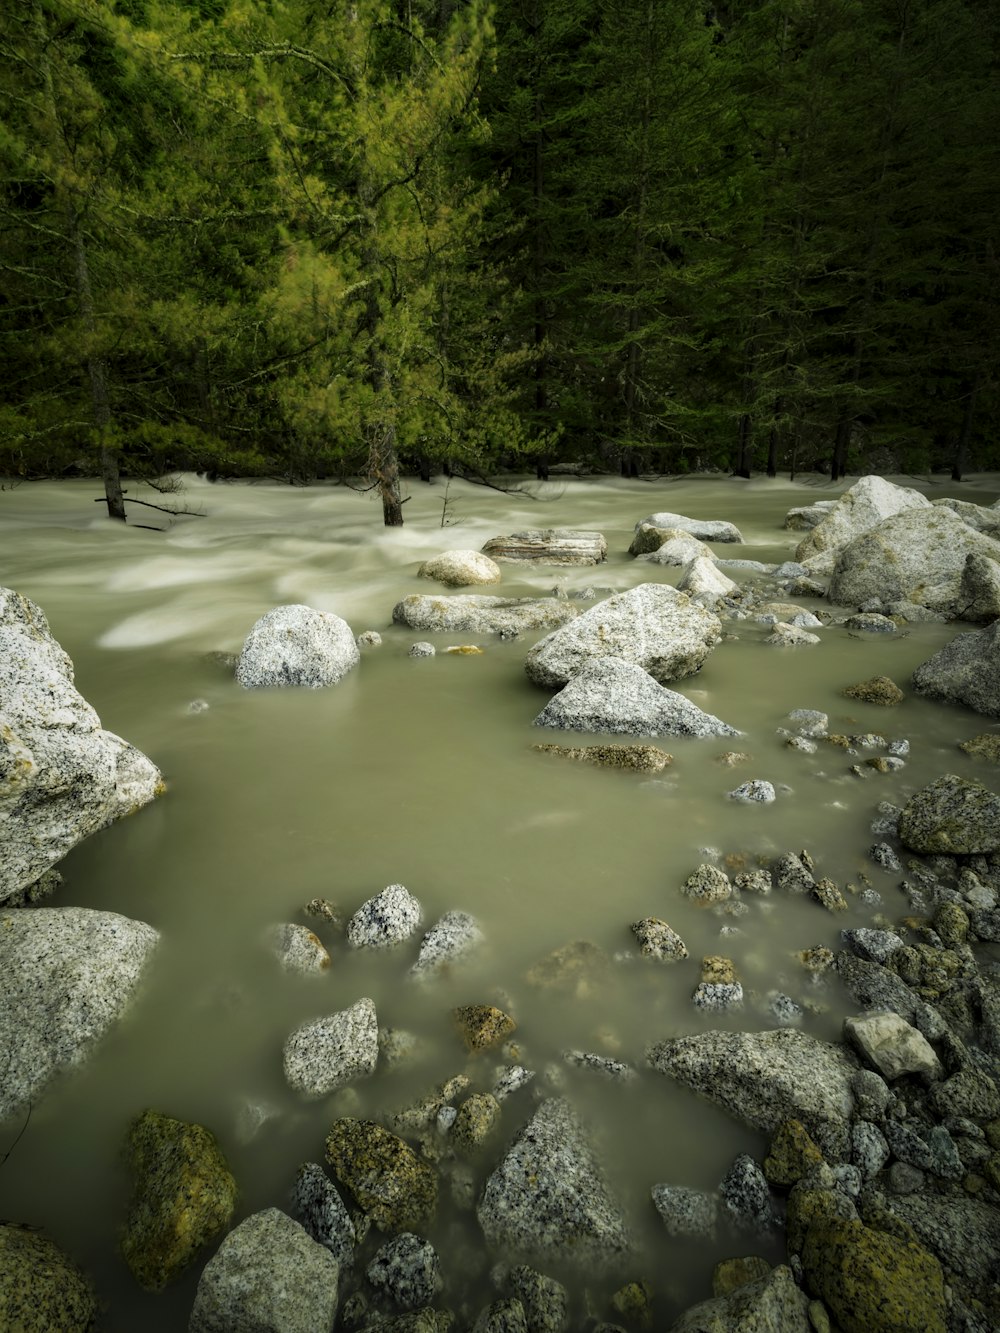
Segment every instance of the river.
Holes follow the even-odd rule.
[[[761,1152],[763,1140],[641,1066],[649,1042],[714,1026],[771,1028],[765,997],[774,988],[811,1003],[805,1030],[833,1037],[847,1009],[838,989],[811,987],[794,954],[813,945],[836,946],[841,926],[868,924],[875,909],[857,900],[838,918],[806,899],[773,896],[752,902],[736,933],[720,939],[721,920],[681,898],[680,883],[714,849],[747,862],[807,847],[820,873],[845,886],[867,873],[895,918],[906,910],[895,878],[868,861],[869,827],[879,800],[898,802],[944,770],[990,779],[955,743],[986,729],[984,718],[913,696],[891,711],[843,698],[843,687],[880,673],[907,689],[911,670],[965,626],[921,624],[878,638],[825,627],[819,645],[788,649],[765,645],[765,626],[735,621],[700,673],[676,688],[746,734],[738,741],[660,740],[675,762],[656,779],[577,765],[532,752],[532,743],[573,738],[530,726],[549,696],[527,682],[522,660],[537,635],[511,641],[419,634],[390,624],[393,605],[406,594],[435,589],[416,574],[422,559],[526,528],[573,527],[603,531],[610,556],[599,568],[503,567],[504,594],[623,590],[643,581],[676,582],[680,571],[636,562],[627,554],[634,523],[658,509],[736,522],[747,544],[715,552],[773,562],[791,557],[801,534],[782,529],[785,511],[844,490],[813,476],[802,481],[558,479],[512,495],[457,481],[412,484],[403,529],[383,530],[376,501],[345,487],[211,483],[189,476],[175,502],[198,517],[135,511],[162,533],[109,523],[86,481],[33,482],[0,492],[0,581],[39,602],[75,665],[77,686],[105,724],[151,756],[169,783],[165,797],[79,846],[61,865],[66,883],[50,905],[83,905],[144,919],[163,935],[142,997],[84,1070],[50,1089],[0,1174],[1,1215],[42,1226],[94,1277],[112,1333],[184,1329],[198,1271],[154,1297],[137,1287],[116,1248],[131,1186],[120,1153],[129,1119],[146,1106],[211,1127],[241,1186],[240,1215],[285,1202],[299,1162],[322,1159],[324,1133],[336,1114],[374,1115],[462,1069],[486,1089],[496,1058],[467,1059],[448,1015],[456,1004],[500,1002],[516,1016],[522,1061],[554,1079],[582,1113],[643,1246],[633,1274],[650,1280],[665,1316],[706,1295],[716,1259],[759,1247],[723,1236],[715,1248],[668,1240],[648,1198],[657,1181],[714,1189],[739,1151]],[[349,912],[394,881],[421,899],[428,924],[451,907],[474,913],[487,939],[473,964],[427,986],[406,978],[415,950],[355,955],[327,933],[334,966],[317,979],[283,974],[262,941],[270,923],[303,920],[302,905],[321,895]],[[340,685],[323,691],[243,691],[211,654],[237,651],[255,619],[276,604],[301,601],[384,637]],[[375,1000],[380,1024],[414,1031],[423,1054],[409,1071],[385,1070],[320,1104],[303,1102],[283,1082],[280,1051],[287,1032],[306,1019],[345,1008],[365,994]],[[527,985],[527,969],[555,946],[583,938],[614,954],[634,947],[629,922],[661,915],[684,937],[692,957],[674,967],[621,962],[610,981],[566,998]],[[861,779],[849,772],[856,759],[829,745],[810,755],[788,751],[777,731],[791,708],[824,709],[834,732],[882,731],[913,745],[904,769]],[[719,1020],[691,1006],[703,954],[731,957],[749,995],[744,1013]],[[445,1207],[435,1233],[447,1279],[469,1277],[475,1218]],[[560,1062],[569,1047],[615,1055],[640,1069],[640,1078],[621,1086]],[[534,1104],[528,1090],[505,1102],[501,1138],[477,1168],[482,1177]],[[925,494],[994,502],[1000,481],[915,483]],[[773,806],[739,807],[725,793],[752,776],[780,787]],[[408,658],[411,642],[480,642],[483,654]],[[247,1142],[245,1106],[267,1107],[269,1118]],[[748,751],[753,761],[733,770],[717,762],[725,748]]]

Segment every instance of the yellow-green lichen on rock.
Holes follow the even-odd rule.
[[[807,1290],[823,1301],[844,1333],[946,1333],[946,1311],[944,1277],[940,1262],[922,1247],[869,1228],[859,1221],[833,1219],[810,1226],[801,1254]]]
[[[149,1109],[138,1116],[130,1127],[125,1149],[134,1175],[134,1192],[122,1241],[122,1254],[139,1284],[150,1290],[160,1290],[187,1267],[205,1247],[231,1224],[238,1196],[237,1185],[213,1134],[201,1125],[180,1121]]]
[[[814,1167],[822,1164],[824,1160],[822,1152],[814,1142],[803,1124],[798,1119],[790,1118],[780,1125],[771,1142],[769,1152],[763,1163],[763,1171],[766,1179],[772,1186],[791,1187]]]
[[[72,1261],[50,1240],[35,1230],[12,1223],[2,1223],[0,1227],[0,1328],[9,1333],[82,1333],[93,1328],[97,1310],[94,1293],[88,1280]]]
[[[403,1140],[374,1122],[344,1117],[334,1122],[326,1141],[326,1159],[339,1183],[352,1194],[358,1205],[380,1230],[388,1232],[413,1231],[420,1233],[432,1222],[437,1208],[438,1180],[434,1171],[419,1159]]]

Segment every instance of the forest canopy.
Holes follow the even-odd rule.
[[[402,522],[399,472],[487,474],[572,463],[630,474],[717,468],[736,472],[910,470],[998,468],[1000,10],[988,0],[743,0],[719,4],[666,0],[353,0],[6,0],[0,13],[0,347],[0,473],[16,477],[102,475],[109,515],[124,517],[120,478],[194,469],[225,476],[362,478],[380,494],[386,523]]]

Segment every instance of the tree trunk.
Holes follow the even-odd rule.
[[[971,431],[979,385],[978,373],[973,381],[967,385],[967,390],[961,425],[957,437],[950,478],[955,481],[961,481],[967,464],[968,447],[971,436]]]
[[[846,475],[848,451],[853,420],[847,408],[841,411],[838,418],[835,432],[834,447],[831,469],[831,480],[835,481],[839,480]]]
[[[124,522],[126,518],[120,475],[118,456],[110,442],[111,413],[105,361],[92,350],[86,359],[91,391],[92,411],[99,444],[99,463],[109,517]],[[96,332],[96,319],[83,236],[78,218],[71,221],[75,258],[77,294],[83,324],[92,343]]]

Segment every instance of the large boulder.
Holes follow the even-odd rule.
[[[94,1328],[97,1312],[97,1302],[90,1282],[73,1262],[52,1242],[33,1228],[5,1222],[0,1224],[0,1327],[20,1333],[89,1333]]]
[[[146,756],[118,736],[103,729],[97,713],[75,689],[73,663],[51,634],[45,615],[35,603],[9,589],[0,587],[0,846],[0,903],[29,886],[85,837],[145,805],[165,789],[160,772]]]
[[[636,531],[628,552],[637,557],[647,557],[651,562],[669,565],[682,565],[699,556],[715,559],[714,553],[709,545],[685,530],[677,528],[662,529],[646,525]]]
[[[329,1333],[333,1329],[339,1294],[339,1263],[327,1249],[313,1240],[301,1225],[273,1206],[248,1217],[229,1234],[201,1274],[189,1323],[189,1333]]]
[[[1000,797],[981,784],[950,774],[936,779],[911,797],[904,808],[899,821],[899,837],[905,847],[923,854],[968,855],[1000,851]]]
[[[837,555],[854,539],[891,516],[909,509],[930,509],[930,502],[917,491],[895,485],[877,476],[867,476],[862,478],[841,496],[827,514],[805,537],[796,548],[795,558],[813,573],[826,574],[831,572]]]
[[[671,1327],[671,1333],[812,1333],[814,1326],[808,1316],[809,1299],[796,1284],[789,1267],[782,1265],[773,1269],[766,1277],[740,1285],[733,1291],[701,1303],[687,1310]]]
[[[148,1110],[136,1118],[129,1130],[126,1149],[134,1180],[134,1192],[122,1240],[122,1253],[137,1282],[150,1291],[160,1290],[192,1263],[201,1249],[215,1239],[231,1222],[237,1199],[236,1182],[212,1133],[204,1127]]]
[[[697,519],[667,511],[652,514],[634,524],[636,535],[643,528],[674,529],[688,533],[702,541],[722,543],[742,543],[744,539],[739,529],[730,522],[722,520],[709,520]]]
[[[487,556],[480,552],[468,550],[451,550],[422,563],[417,571],[419,576],[441,582],[449,586],[490,585],[500,583],[502,575],[499,566]]]
[[[350,626],[339,616],[299,604],[289,604],[272,608],[253,625],[237,661],[235,673],[237,682],[245,688],[294,687],[320,688],[335,684],[360,662],[360,652]]]
[[[998,554],[996,558],[977,552],[970,552],[966,557],[955,605],[955,618],[978,623],[992,622],[1000,616],[1000,545],[998,545]]]
[[[595,1155],[571,1106],[563,1099],[547,1099],[518,1134],[508,1152],[487,1181],[476,1214],[489,1244],[504,1253],[569,1264],[591,1270],[613,1264],[627,1257],[632,1243],[622,1212],[612,1198]]]
[[[693,597],[700,596],[714,599],[729,596],[739,591],[739,585],[723,573],[714,559],[710,560],[700,556],[686,564],[677,586],[679,591],[684,591]]]
[[[534,719],[534,725],[566,730],[651,736],[665,735],[703,737],[740,735],[736,729],[700,709],[682,695],[661,685],[637,664],[612,657],[599,657],[583,667]]]
[[[0,1083],[0,1120],[19,1114],[26,1107],[37,1102],[46,1085],[58,1073],[84,1063],[107,1030],[117,1021],[133,1000],[159,936],[151,926],[117,914],[70,907],[10,909],[0,915],[0,1048],[4,1053],[3,1079]]]
[[[720,619],[668,585],[646,583],[597,603],[571,623],[546,636],[529,651],[524,667],[531,682],[547,688],[563,686],[589,662],[597,658],[614,658],[635,663],[662,684],[697,672],[722,635]]]
[[[875,601],[887,605],[907,601],[950,617],[961,614],[961,603],[975,600],[971,592],[963,593],[963,576],[968,555],[979,555],[991,561],[1000,561],[1000,543],[968,526],[949,509],[929,506],[897,514],[858,536],[839,552],[833,571],[827,597],[832,603],[858,606]]]
[[[971,502],[952,498],[941,498],[932,503],[937,507],[945,507],[951,509],[970,527],[1000,539],[1000,515],[995,507],[980,506]]]
[[[854,1057],[840,1045],[834,1045],[796,1030],[786,1028],[763,1032],[735,1032],[717,1031],[666,1040],[651,1047],[646,1056],[651,1067],[710,1099],[749,1126],[772,1134],[784,1121],[794,1118],[802,1122],[822,1149],[846,1152],[848,1123],[853,1109],[852,1078],[859,1067]]]
[[[539,630],[549,630],[564,624],[579,614],[576,603],[567,599],[551,597],[542,599],[516,598],[469,594],[432,596],[415,594],[404,598],[393,608],[392,621],[417,631],[446,631],[454,633],[497,634],[506,637],[514,637],[524,632]]]
[[[489,539],[482,548],[482,553],[496,561],[560,565],[591,565],[603,562],[607,555],[607,542],[600,532],[563,529],[525,531]]]
[[[912,675],[912,685],[919,693],[936,700],[961,704],[988,717],[1000,718],[1000,619],[986,628],[959,635],[917,668]]]

